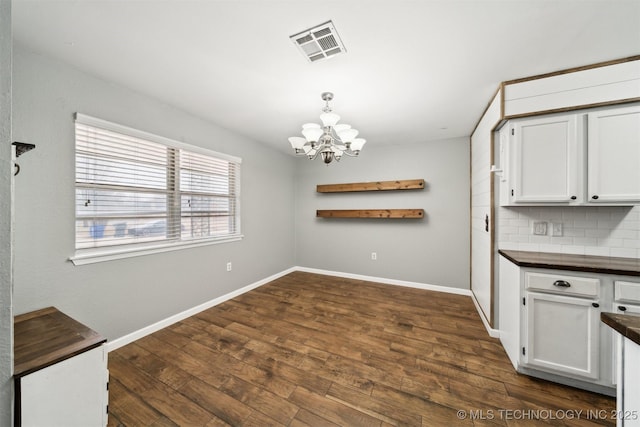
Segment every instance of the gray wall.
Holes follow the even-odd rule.
[[[296,176],[296,261],[299,266],[429,284],[469,289],[469,138],[457,138],[405,146],[365,147],[359,158],[345,158],[339,163],[326,166],[318,159],[312,162],[304,158],[297,158]],[[322,184],[407,179],[425,178],[427,185],[425,190],[382,192],[322,194],[316,192],[316,184]],[[363,219],[327,219],[314,217],[316,209],[372,209],[377,208],[425,208],[425,220]],[[377,261],[371,261],[371,252],[377,252]]]
[[[132,91],[90,76],[61,63],[32,53],[19,45],[14,47],[13,130],[15,139],[36,144],[38,148],[21,158],[22,171],[15,183],[15,232],[14,311],[18,314],[53,305],[111,339],[120,337],[165,318],[284,270],[294,265],[293,241],[294,189],[292,179],[296,159],[271,149]],[[241,200],[242,241],[170,252],[75,267],[68,259],[74,252],[74,112],[80,112],[110,121],[242,158]],[[227,261],[233,262],[233,272],[226,272]]]
[[[11,99],[12,95],[11,80],[11,55],[12,49],[11,0],[0,0],[0,425],[5,426],[12,425],[12,394],[13,348],[12,283],[12,223],[13,219],[12,192],[13,187],[12,182],[13,171],[11,137]]]
[[[14,48],[13,121],[14,139],[37,144],[37,148],[21,159],[22,172],[15,184],[15,235],[14,310],[17,314],[53,305],[112,339],[118,338],[170,316],[284,270],[294,265],[465,289],[469,289],[469,147],[467,138],[428,142],[404,147],[366,147],[359,159],[347,158],[326,168],[321,162],[290,157],[137,93],[90,76],[54,60],[36,54],[19,45]],[[67,259],[74,253],[74,138],[73,115],[76,111],[181,141],[242,157],[242,241],[74,267]],[[400,179],[425,178],[428,187],[422,191],[323,195],[315,193],[315,184]],[[426,220],[331,220],[315,218],[315,209],[348,208],[416,208],[426,209]],[[227,261],[233,261],[233,272],[226,272]],[[378,252],[378,261],[369,260],[372,251]]]

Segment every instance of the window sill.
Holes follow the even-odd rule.
[[[242,240],[244,236],[240,234],[239,235],[229,236],[222,238],[193,241],[186,241],[166,243],[158,243],[151,245],[128,247],[84,249],[76,251],[75,255],[68,259],[76,266],[128,258],[191,248],[231,242]]]

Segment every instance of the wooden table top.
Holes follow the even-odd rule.
[[[40,310],[16,316],[14,320],[14,377],[18,378],[99,346],[107,340],[96,332],[61,312],[54,307],[49,307]]]
[[[553,253],[521,251],[511,250],[499,250],[500,254],[518,266],[525,267],[565,270],[587,272],[633,276],[640,276],[640,259],[632,258],[609,257]]]
[[[601,321],[609,326],[627,338],[640,345],[640,315],[628,314],[620,314],[603,312],[601,315]]]

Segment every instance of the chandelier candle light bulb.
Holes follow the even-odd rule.
[[[302,133],[304,138],[296,136],[288,138],[296,155],[306,155],[309,159],[313,160],[320,154],[323,161],[327,165],[334,160],[339,161],[343,155],[354,157],[358,155],[366,142],[364,138],[357,138],[359,131],[346,124],[337,124],[341,117],[337,114],[332,112],[329,103],[333,98],[332,92],[324,92],[321,96],[326,103],[320,118],[322,125],[314,123],[307,123],[302,126]]]

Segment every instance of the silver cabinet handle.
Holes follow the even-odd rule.
[[[563,287],[567,288],[571,286],[572,285],[568,282],[564,280],[558,280],[554,282],[553,285],[559,287]]]

